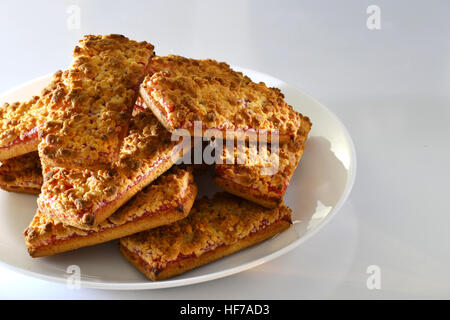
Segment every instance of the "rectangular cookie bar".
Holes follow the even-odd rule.
[[[233,70],[225,63],[212,60],[202,60],[190,59],[179,56],[170,55],[163,57],[157,57],[152,60],[150,72],[141,85],[140,94],[146,106],[151,109],[165,127],[172,132],[176,129],[186,129],[194,136],[194,121],[201,121],[202,126],[201,131],[208,129],[216,129],[222,132],[228,131],[232,138],[245,138],[245,133],[259,133],[259,130],[264,130],[268,136],[258,136],[266,140],[271,140],[271,130],[279,129],[279,139],[281,143],[288,141],[294,136],[300,125],[300,116],[284,100],[283,94],[277,88],[269,88],[263,83],[256,83],[241,73]]]
[[[43,89],[40,96],[35,96],[25,102],[5,103],[0,109],[0,161],[15,157],[35,151],[37,151],[39,142],[38,133],[38,127],[45,121],[47,114],[47,110],[45,107],[53,98],[53,91],[59,81],[58,73],[56,73],[49,84]]]
[[[190,171],[182,169],[176,169],[168,172],[140,192],[105,221],[91,230],[83,230],[57,222],[38,210],[30,225],[24,232],[29,254],[33,257],[47,256],[87,246],[98,244],[177,221],[187,216],[192,206],[197,193],[197,189]]]
[[[2,161],[0,162],[0,187],[6,191],[22,193],[39,194],[43,181],[41,165],[37,151]]]
[[[36,96],[26,102],[5,103],[0,110],[0,161],[19,156],[37,150],[38,141],[37,122],[38,113],[36,111],[40,110],[41,105],[39,97]]]
[[[171,141],[170,133],[166,131],[150,111],[146,110],[138,113],[132,118],[128,135],[124,140],[118,160],[115,164],[107,169],[94,170],[84,169],[73,169],[47,166],[43,163],[43,171],[44,181],[38,201],[39,209],[54,220],[82,229],[92,229],[105,220],[111,215],[123,204],[139,191],[171,167],[181,157],[181,153],[177,151],[177,141]]]
[[[213,261],[269,238],[289,227],[291,223],[291,210],[284,205],[271,209],[265,208],[243,199],[224,193],[218,193],[213,199],[203,198],[196,201],[188,217],[175,223],[139,233],[120,239],[120,251],[136,268],[153,281],[166,279]]]
[[[86,35],[75,48],[73,54],[73,62],[69,69],[56,75],[60,79],[53,93],[53,98],[46,106],[49,113],[46,120],[39,128],[40,143],[39,150],[42,162],[49,166],[73,168],[89,168],[93,169],[106,168],[117,160],[123,139],[127,132],[129,122],[137,96],[139,86],[148,71],[149,63],[154,53],[152,45],[146,42],[135,42],[121,35],[96,36]]]
[[[273,208],[279,205],[282,201],[287,188],[296,168],[298,165],[303,153],[308,135],[311,128],[311,123],[308,117],[302,116],[301,126],[298,131],[294,139],[283,145],[279,146],[278,153],[271,152],[270,148],[260,150],[254,154],[254,162],[250,158],[248,145],[244,151],[247,156],[245,164],[237,164],[237,152],[234,148],[234,154],[228,154],[225,149],[223,160],[223,164],[216,164],[214,181],[219,187],[228,192],[238,196],[252,201],[269,208]],[[234,157],[234,164],[226,164],[227,157]]]

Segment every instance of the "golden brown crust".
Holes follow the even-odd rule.
[[[43,182],[41,166],[37,151],[3,161],[0,164],[0,188],[1,188],[7,191],[23,193],[39,194]]]
[[[33,151],[37,149],[37,127],[40,117],[41,117],[39,112],[42,106],[41,102],[39,97],[36,96],[26,102],[5,103],[0,109],[0,160],[4,160],[30,152],[29,150]]]
[[[137,96],[139,85],[148,71],[149,63],[154,53],[153,46],[145,42],[137,42],[120,35],[94,36],[88,35],[83,38],[75,48],[73,55],[74,60],[71,66],[67,71],[57,73],[58,83],[53,92],[53,98],[45,104],[49,114],[45,122],[39,128],[40,141],[39,150],[43,163],[52,166],[74,168],[87,168],[96,169],[109,167],[117,159],[123,138],[126,134],[128,125]]]
[[[12,103],[5,103],[0,109],[0,146],[3,147],[7,146],[14,142],[16,139],[23,140],[28,132],[35,128],[36,128],[35,106],[39,103],[39,97],[36,96],[26,102],[22,103],[18,102]]]
[[[268,239],[285,230],[288,229],[291,223],[285,220],[280,220],[258,232],[256,232],[245,238],[231,245],[226,245],[210,251],[198,257],[196,256],[191,257],[172,263],[162,270],[157,272],[137,254],[131,251],[120,243],[120,251],[126,259],[148,278],[153,281],[158,281],[167,279],[204,265],[241,250]]]
[[[301,125],[294,139],[283,145],[279,146],[278,154],[270,152],[270,144],[267,149],[261,148],[258,150],[250,148],[246,145],[245,152],[247,157],[245,164],[237,164],[237,151],[233,148],[234,154],[231,154],[224,148],[223,164],[217,164],[215,167],[215,177],[214,182],[225,191],[257,203],[268,208],[272,208],[281,203],[284,195],[295,170],[298,165],[303,153],[308,135],[311,128],[311,123],[308,117],[301,116]],[[255,151],[253,160],[250,156],[250,150]],[[234,161],[234,164],[226,164],[228,161]]]
[[[301,123],[297,113],[284,101],[284,97],[280,90],[275,88],[269,88],[263,83],[255,83],[241,73],[233,71],[226,63],[220,63],[214,60],[201,60],[189,59],[178,56],[170,55],[165,57],[157,57],[152,60],[149,74],[141,85],[140,93],[147,107],[151,109],[166,128],[170,131],[181,128],[189,130],[194,135],[193,125],[195,121],[202,121],[204,130],[210,128],[240,132],[238,138],[247,131],[262,130],[269,131],[279,129],[279,139],[283,142],[294,136]]]
[[[5,146],[7,147],[0,148],[0,161],[8,160],[8,159],[16,157],[36,151],[38,147],[39,142],[38,137],[32,133],[24,140],[19,140],[11,145]]]
[[[43,166],[44,183],[42,188],[42,192],[38,200],[38,205],[41,211],[55,219],[68,225],[83,229],[91,229],[106,219],[118,208],[140,190],[170,168],[181,155],[175,152],[177,142],[170,141],[170,134],[159,123],[149,110],[137,113],[132,119],[128,135],[123,142],[119,159],[111,168],[103,170],[82,170]]]
[[[197,193],[197,187],[194,183],[192,173],[186,170],[175,169],[164,175],[139,193],[125,205],[119,209],[116,213],[94,229],[90,230],[81,230],[55,221],[38,210],[38,211],[30,225],[25,231],[25,238],[29,253],[34,257],[41,257],[75,249],[108,241],[177,221],[187,216],[190,211]]]
[[[61,72],[56,72],[49,84],[43,89],[39,97],[35,96],[25,103],[16,102],[11,104],[7,103],[0,110],[0,160],[3,160],[29,153],[38,150],[39,138],[38,129],[47,118],[48,114],[48,110],[45,106],[49,104],[53,99],[55,90],[60,80]]]
[[[237,196],[251,201],[267,208],[274,208],[278,206],[282,200],[282,197],[278,196],[265,196],[261,193],[233,181],[215,176],[213,182],[219,187],[223,190],[227,192]]]
[[[131,262],[139,260],[143,268],[149,272],[144,272],[150,279],[157,280],[178,274],[192,268],[216,259],[262,240],[274,234],[263,230],[273,230],[269,226],[276,225],[281,221],[284,228],[290,224],[290,216],[291,210],[283,204],[273,209],[268,209],[225,193],[216,194],[212,199],[204,198],[196,201],[188,217],[173,224],[160,227],[120,239],[122,250]],[[217,249],[216,253],[204,255]],[[252,237],[255,233],[261,235]],[[275,226],[274,230],[280,230]]]

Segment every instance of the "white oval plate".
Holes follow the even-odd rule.
[[[169,280],[154,282],[148,280],[123,258],[118,249],[117,241],[84,248],[50,257],[34,259],[28,255],[24,242],[23,231],[28,225],[36,210],[36,197],[0,191],[0,262],[18,272],[43,279],[65,283],[69,275],[66,271],[70,265],[79,265],[81,272],[81,286],[104,289],[151,289],[171,287],[193,284],[220,278],[246,270],[280,256],[298,246],[324,226],[340,208],[349,195],[355,178],[356,162],[354,147],[348,132],[338,118],[325,107],[296,88],[280,80],[264,74],[237,67],[255,81],[263,81],[269,86],[280,88],[285,95],[288,103],[301,113],[310,117],[313,125],[302,160],[293,177],[285,197],[286,204],[293,209],[293,226],[284,232],[264,242]],[[25,100],[33,95],[37,95],[49,80],[50,75],[27,83],[0,96],[0,103]],[[200,181],[199,186],[207,187],[209,194],[214,188],[206,181]]]

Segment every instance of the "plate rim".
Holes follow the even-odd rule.
[[[227,269],[191,278],[137,283],[126,282],[122,283],[107,282],[103,282],[88,280],[80,280],[80,287],[95,289],[112,290],[143,290],[158,289],[191,285],[209,281],[226,277],[245,271],[273,260],[291,251],[305,242],[315,235],[327,225],[340,210],[348,198],[351,192],[356,178],[357,166],[357,159],[355,146],[347,128],[337,115],[327,107],[316,99],[296,86],[271,75],[251,69],[237,66],[232,67],[246,73],[270,78],[281,83],[299,93],[327,112],[338,124],[341,128],[350,146],[351,154],[349,169],[349,178],[345,186],[342,196],[324,220],[320,224],[298,239],[275,252],[246,263]],[[43,280],[59,283],[65,283],[68,277],[59,277],[47,275],[12,265],[0,259],[1,266],[27,276]],[[0,99],[35,83],[52,77],[53,73],[35,78],[6,91],[0,95]]]

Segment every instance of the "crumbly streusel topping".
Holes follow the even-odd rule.
[[[211,199],[203,198],[196,201],[188,217],[175,223],[143,232],[121,239],[121,244],[130,251],[137,254],[155,270],[159,270],[163,268],[169,263],[181,257],[194,255],[199,256],[208,251],[223,245],[231,245],[254,232],[282,218],[290,219],[291,210],[283,204],[277,208],[271,209],[264,208],[248,201],[225,193],[218,193]]]
[[[5,103],[0,110],[0,146],[7,146],[16,141],[25,139],[26,134],[27,134],[37,126],[39,115],[39,111],[42,106],[40,103],[39,97],[35,96],[30,100],[26,102]]]
[[[53,91],[56,87],[59,81],[59,71],[53,77],[49,84],[43,89],[40,96],[35,96],[26,102],[5,103],[0,109],[0,147],[8,146],[12,144],[19,143],[29,138],[37,138],[37,132],[38,128],[45,120],[48,115],[48,111],[45,107],[46,103],[52,100],[53,96]]]
[[[212,60],[203,60],[189,59],[178,56],[170,55],[165,57],[157,57],[152,60],[149,74],[144,81],[141,86],[154,104],[165,117],[172,129],[181,128],[191,128],[194,121],[201,120],[206,128],[228,129],[235,130],[240,129],[244,130],[255,129],[269,130],[280,129],[280,135],[294,136],[300,124],[299,115],[284,101],[284,97],[280,90],[275,88],[268,88],[263,82],[255,83],[241,73],[233,70],[225,63]]]
[[[53,97],[45,103],[49,114],[46,120],[39,129],[41,140],[39,147],[40,154],[43,161],[55,166],[70,167],[98,167],[102,165],[106,167],[117,160],[122,140],[126,132],[136,98],[139,85],[147,72],[149,62],[154,53],[153,46],[146,42],[137,42],[120,35],[95,36],[89,35],[83,38],[75,48],[73,54],[74,59],[70,68],[66,71],[57,73],[54,78],[59,80],[53,92]]]
[[[194,184],[192,173],[188,170],[176,168],[171,170],[159,178],[153,183],[145,188],[134,197],[109,218],[91,230],[84,230],[64,224],[53,219],[39,210],[37,212],[29,226],[24,232],[26,241],[28,246],[38,246],[50,240],[53,241],[61,240],[73,236],[86,236],[93,232],[98,232],[123,225],[129,222],[134,221],[146,215],[152,214],[162,210],[168,210],[182,207],[189,188]]]
[[[295,169],[300,161],[311,126],[311,123],[308,117],[301,116],[301,125],[294,139],[283,145],[279,146],[278,154],[271,152],[269,143],[267,148],[249,148],[248,145],[243,148],[246,155],[245,164],[237,164],[238,158],[238,153],[235,147],[234,153],[227,152],[225,147],[222,159],[222,164],[216,165],[215,170],[217,176],[231,181],[244,187],[249,188],[263,196],[275,197],[276,198],[281,197],[288,186]],[[234,161],[234,164],[225,164],[228,163]]]
[[[162,176],[154,183],[151,184],[142,190],[139,195],[130,200],[110,217],[108,220],[117,225],[124,224],[132,219],[136,219],[149,212],[154,212],[157,210],[161,210],[175,208],[178,210],[183,211],[183,200],[186,196],[189,186],[194,184],[194,178],[192,173],[190,170],[175,168],[168,173]]]
[[[149,110],[136,114],[131,121],[129,132],[123,143],[118,161],[108,169],[94,170],[69,169],[67,168],[43,166],[44,183],[38,202],[40,209],[49,215],[68,224],[77,226],[81,224],[88,226],[93,219],[95,212],[124,193],[163,162],[171,160],[171,154],[177,143],[170,141],[170,133],[164,129]]]

